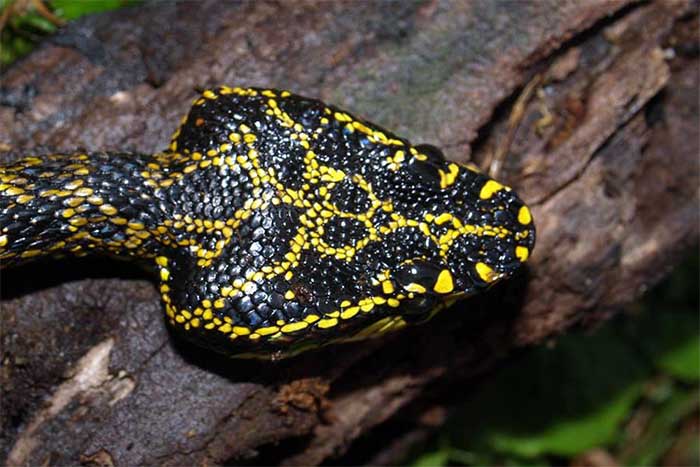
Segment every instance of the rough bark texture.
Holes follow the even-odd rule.
[[[685,2],[570,1],[484,2],[278,3],[166,2],[90,17],[71,25],[0,77],[0,159],[4,162],[28,153],[84,148],[153,151],[163,147],[194,96],[193,88],[219,84],[269,86],[289,89],[341,105],[416,142],[430,142],[443,147],[450,158],[493,168],[531,204],[540,237],[527,273],[479,298],[460,303],[431,322],[380,341],[333,347],[279,363],[234,361],[212,356],[168,336],[154,283],[138,268],[105,259],[48,261],[2,272],[2,438],[0,452],[4,463],[33,465],[116,464],[314,464],[343,461],[394,462],[440,418],[434,395],[479,383],[479,374],[514,348],[541,343],[578,323],[595,324],[657,282],[698,239],[698,4]],[[377,427],[396,416],[412,422],[402,433]]]

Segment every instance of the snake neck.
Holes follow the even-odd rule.
[[[145,172],[152,156],[118,153],[97,153],[93,154],[63,154],[25,158],[10,166],[0,166],[0,265],[9,266],[38,256],[69,253],[79,255],[95,252],[122,256],[153,257],[158,249],[158,230],[163,214],[155,189],[149,185],[141,174]]]

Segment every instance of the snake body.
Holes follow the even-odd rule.
[[[531,254],[536,236],[531,213],[514,192],[471,167],[447,161],[439,149],[428,145],[414,145],[382,128],[322,102],[275,89],[221,87],[201,93],[164,151],[153,155],[126,153],[57,154],[27,157],[9,166],[0,166],[0,265],[5,268],[41,255],[102,253],[147,260],[156,265],[167,320],[176,332],[202,346],[237,357],[289,356],[315,346],[376,336],[426,319],[458,298],[471,295],[512,274]]]

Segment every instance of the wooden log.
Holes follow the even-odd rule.
[[[450,159],[475,161],[515,188],[533,207],[539,242],[527,272],[484,295],[458,304],[429,323],[378,341],[331,347],[282,362],[247,362],[226,359],[183,343],[167,334],[154,282],[138,268],[105,259],[45,261],[2,272],[1,454],[7,465],[82,464],[320,464],[352,451],[355,441],[409,405],[416,417],[423,417],[432,391],[478,383],[479,375],[515,348],[542,343],[574,325],[600,322],[659,280],[698,239],[698,16],[689,2],[570,1],[484,2],[226,3],[213,1],[151,4],[86,18],[70,25],[0,76],[0,158],[4,163],[27,154],[77,149],[154,151],[162,149],[195,94],[193,88],[221,84],[286,88],[340,105],[415,141],[442,146]],[[386,463],[400,458],[414,432],[382,441],[371,458]]]

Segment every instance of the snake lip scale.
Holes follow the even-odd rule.
[[[410,144],[407,140],[336,107],[279,89],[224,87],[202,91],[175,132],[167,149],[154,155],[113,152],[54,154],[26,157],[10,165],[0,166],[0,266],[7,268],[42,255],[106,253],[150,262],[156,266],[167,321],[177,333],[204,347],[236,357],[282,358],[326,344],[374,337],[425,320],[458,299],[477,293],[515,272],[532,254],[536,234],[530,210],[511,189],[479,172],[476,167],[448,161],[436,146]]]

